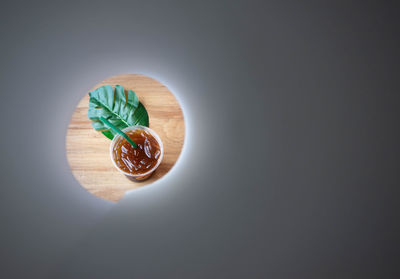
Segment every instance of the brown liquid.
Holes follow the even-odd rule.
[[[137,144],[137,148],[133,148],[131,144],[123,138],[117,141],[113,148],[113,156],[116,163],[119,168],[124,171],[131,174],[138,175],[146,173],[150,170],[156,165],[158,160],[161,153],[160,147],[156,139],[148,132],[144,130],[135,130],[126,132],[127,135]],[[142,177],[147,179],[147,174],[146,177]]]

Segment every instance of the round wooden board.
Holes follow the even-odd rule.
[[[111,77],[93,87],[90,91],[107,84],[114,85],[120,84],[126,89],[130,89],[134,91],[148,111],[150,126],[160,137],[164,146],[164,159],[153,175],[148,179],[142,182],[133,182],[123,175],[114,167],[110,158],[109,149],[111,141],[102,134],[93,129],[87,115],[88,111],[89,95],[85,94],[77,106],[73,114],[67,131],[66,146],[67,157],[72,173],[82,186],[91,193],[106,200],[117,201],[121,199],[126,191],[140,187],[153,182],[161,178],[173,167],[181,152],[184,140],[185,130],[183,114],[178,102],[171,92],[161,83],[144,75],[130,74],[126,74]]]

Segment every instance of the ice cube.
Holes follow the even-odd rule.
[[[148,158],[151,158],[151,146],[149,141],[146,137],[144,144],[144,149],[145,153]]]

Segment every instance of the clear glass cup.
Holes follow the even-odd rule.
[[[151,129],[147,127],[139,125],[135,125],[137,126],[130,126],[121,130],[125,133],[126,133],[130,131],[140,130],[144,130],[151,134],[156,140],[160,148],[161,153],[158,158],[156,165],[152,168],[147,171],[147,172],[139,174],[133,174],[125,171],[119,168],[115,160],[113,151],[116,144],[118,144],[123,138],[122,136],[118,135],[114,136],[114,137],[110,145],[110,154],[113,164],[119,171],[130,179],[134,181],[141,181],[146,179],[150,177],[154,172],[160,164],[163,158],[164,149],[163,146],[162,142],[159,136]]]

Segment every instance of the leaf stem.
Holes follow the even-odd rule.
[[[102,116],[101,115],[99,119],[102,121],[102,122],[113,130],[127,140],[133,147],[133,148],[137,148],[137,146],[135,142],[127,135],[119,129],[112,124],[106,119]]]

